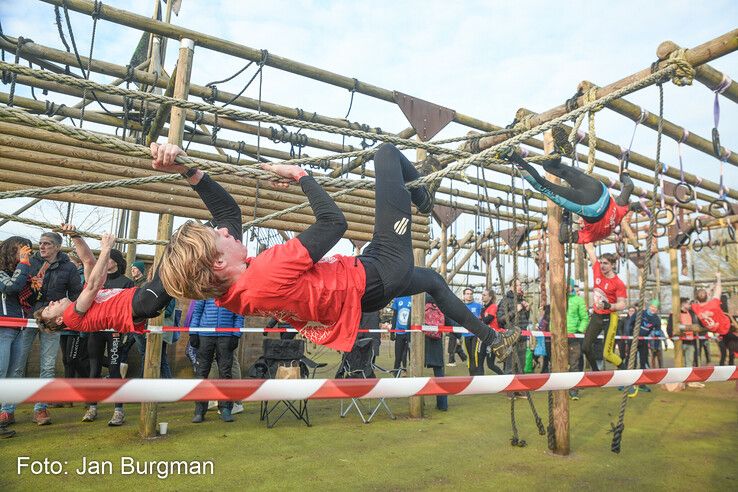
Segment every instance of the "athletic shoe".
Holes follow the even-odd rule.
[[[447,365],[447,367],[456,367],[456,362],[449,362],[445,365]]]
[[[514,395],[516,399],[522,399],[527,400],[529,396],[527,392],[515,392]]]
[[[204,420],[204,415],[202,414],[197,413],[196,415],[195,413],[191,421],[193,423],[202,423]]]
[[[554,153],[558,154],[562,156],[567,156],[571,157],[574,153],[574,149],[572,145],[568,140],[569,134],[564,127],[560,126],[556,126],[551,129],[554,142]]]
[[[214,409],[218,407],[218,401],[209,401],[207,409],[210,410]]]
[[[636,397],[639,391],[639,387],[637,386],[631,386],[628,390],[628,395],[626,395],[630,398],[632,398]]]
[[[48,412],[45,408],[44,410],[34,411],[33,422],[40,426],[49,425],[52,423],[49,416]]]
[[[125,418],[123,410],[120,408],[115,408],[112,418],[108,421],[108,426],[120,426],[124,424]]]
[[[90,406],[84,415],[82,419],[82,422],[93,422],[97,417],[97,408],[94,406]]]
[[[496,339],[491,344],[492,349],[498,361],[503,361],[508,358],[514,349],[516,343],[520,337],[521,331],[519,327],[517,327],[502,333],[498,333]]]
[[[640,385],[640,390],[646,393],[648,393],[652,392],[651,388],[645,385]]]
[[[569,397],[572,399],[570,400],[576,401],[580,399],[579,393],[577,389],[570,389],[569,392]]]
[[[5,426],[10,425],[15,423],[14,413],[3,411],[4,412],[0,412],[0,426]]]
[[[238,402],[234,402],[233,409],[232,407],[231,414],[233,415],[241,413],[244,411],[244,405]]]
[[[705,386],[703,383],[699,382],[691,382],[687,383],[687,386],[691,388],[705,388]]]
[[[424,185],[425,192],[416,192],[414,196],[411,190],[411,195],[414,199],[413,202],[416,206],[419,212],[423,214],[429,214],[433,208],[435,198],[435,194],[441,183],[441,178]],[[430,154],[420,164],[420,175],[425,176],[429,175],[444,168],[440,161]]]
[[[4,439],[7,438],[11,438],[15,436],[16,435],[16,431],[8,429],[4,426],[0,426],[0,438]]]
[[[225,422],[231,422],[235,421],[231,413],[231,409],[224,407],[223,409],[222,407],[220,414],[220,418]]]

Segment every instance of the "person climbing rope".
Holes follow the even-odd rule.
[[[570,186],[564,186],[552,182],[542,177],[530,163],[526,161],[519,151],[511,149],[500,156],[510,161],[520,170],[522,177],[540,192],[564,209],[564,216],[559,231],[559,238],[562,243],[570,242],[581,244],[595,242],[608,237],[631,211],[642,211],[640,202],[628,202],[635,186],[627,170],[623,169],[620,175],[622,190],[618,197],[612,196],[605,184],[575,167],[562,165],[561,155],[572,155],[574,151],[567,139],[567,133],[562,127],[555,127],[552,131],[554,138],[554,151],[557,157],[543,161],[543,170],[566,181]],[[579,215],[581,229],[570,233],[571,213]]]
[[[341,239],[348,226],[343,213],[313,177],[298,166],[282,164],[262,164],[262,168],[280,176],[286,180],[274,186],[285,188],[291,183],[299,183],[315,215],[315,223],[286,243],[274,246],[251,258],[242,240],[240,210],[236,204],[234,212],[239,218],[238,224],[214,230],[193,221],[186,222],[174,233],[162,259],[159,271],[166,291],[177,297],[196,299],[215,297],[217,304],[237,313],[278,317],[289,322],[307,339],[336,350],[350,351],[356,339],[361,313],[380,310],[394,298],[425,292],[430,293],[444,314],[456,320],[490,347],[500,359],[506,358],[520,335],[519,328],[498,335],[466,308],[448,287],[443,278],[431,268],[414,267],[411,237],[411,201],[423,213],[431,213],[434,195],[425,186],[407,190],[404,184],[421,176],[407,158],[393,145],[383,143],[375,154],[376,191],[375,195],[376,217],[372,241],[358,257],[338,255],[322,258]],[[174,158],[185,153],[173,144],[152,145],[153,165],[155,169],[170,172],[201,172],[176,163]]]
[[[627,302],[627,293],[626,286],[616,274],[614,270],[618,258],[613,253],[606,253],[597,258],[594,246],[590,243],[585,243],[585,249],[592,265],[594,284],[593,294],[594,298],[593,313],[589,321],[583,344],[583,350],[593,372],[604,369],[597,365],[597,355],[594,346],[594,342],[603,330],[607,327],[604,348],[604,356],[607,361],[619,367],[622,363],[622,359],[614,353],[615,337],[617,330],[618,318],[617,311],[625,309]]]
[[[120,332],[142,333],[145,328],[145,320],[156,317],[173,299],[165,290],[157,269],[150,280],[135,287],[120,289],[102,289],[103,280],[92,299],[96,301],[88,306],[89,310],[82,310],[79,305],[66,298],[53,302],[46,307],[33,313],[39,327],[52,331],[68,328],[79,331],[93,332],[113,328]],[[216,226],[240,231],[241,211],[233,198],[217,183],[200,171],[192,170],[182,175],[198,194],[213,217],[212,223]],[[88,284],[85,288],[90,292],[94,286],[90,286],[89,276],[97,264],[102,263],[99,258],[96,264],[94,256],[86,243],[71,224],[62,224],[60,231],[71,238],[78,256],[83,263]],[[160,148],[152,143],[152,155],[158,155],[153,149]],[[107,259],[103,263],[107,270]]]

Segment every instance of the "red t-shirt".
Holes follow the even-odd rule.
[[[594,312],[597,314],[608,314],[613,311],[609,309],[600,309],[596,307],[603,299],[612,304],[616,303],[618,298],[623,298],[627,297],[627,291],[624,284],[617,275],[611,278],[605,277],[602,272],[600,262],[596,261],[592,266],[594,282],[593,296],[595,302]]]
[[[366,277],[362,263],[355,257],[336,255],[313,263],[308,251],[296,237],[283,244],[273,246],[257,256],[246,260],[248,267],[224,295],[215,300],[217,305],[243,315],[251,314],[273,317],[289,323],[308,339],[318,344],[342,351],[350,351],[353,347],[361,317],[361,299],[365,291]]]
[[[610,201],[607,209],[601,219],[595,223],[590,223],[585,221],[585,225],[578,233],[578,238],[577,243],[582,244],[594,242],[607,238],[618,224],[620,224],[624,217],[629,211],[628,206],[619,206],[611,196]]]
[[[112,329],[122,333],[132,332],[143,333],[146,326],[145,322],[134,324],[132,314],[132,301],[137,287],[122,289],[118,288],[110,289],[101,289],[97,294],[93,303],[86,313],[81,314],[76,311],[76,302],[71,304],[63,313],[63,320],[68,329],[77,331],[90,332]]]
[[[722,311],[719,299],[714,298],[704,303],[692,303],[692,309],[700,321],[705,328],[720,335],[724,335],[728,333],[730,329],[730,320],[727,315]]]
[[[482,317],[483,319],[486,315],[490,315],[494,316],[493,322],[489,323],[489,327],[495,330],[500,330],[497,317],[498,305],[493,303],[488,306],[482,313]]]

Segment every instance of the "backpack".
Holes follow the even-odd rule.
[[[444,324],[445,319],[443,314],[435,303],[429,302],[425,304],[425,314],[424,321],[426,325],[441,326]],[[434,339],[440,339],[442,336],[442,332],[427,332],[427,331],[423,333],[428,337]]]

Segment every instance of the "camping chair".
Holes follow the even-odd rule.
[[[304,340],[285,340],[266,338],[263,343],[264,354],[249,371],[249,376],[264,379],[298,379],[313,378],[317,369],[326,365],[325,363],[317,363],[304,356],[305,345]],[[312,426],[309,417],[307,400],[292,401],[286,400],[282,400],[274,402],[267,401],[261,402],[260,415],[260,420],[266,420],[267,428],[272,428],[283,416],[289,412],[297,419],[304,422],[308,426]]]
[[[377,377],[375,371],[379,371],[391,375],[396,378],[400,377],[405,368],[386,370],[374,364],[373,340],[369,338],[357,340],[351,352],[344,353],[336,378],[359,378],[368,379]],[[373,408],[369,402],[369,408],[366,408],[365,403],[356,398],[351,398],[351,402],[344,408],[344,400],[341,400],[340,417],[344,418],[353,407],[357,411],[364,424],[369,423],[381,408],[385,409],[392,420],[397,419],[387,404],[384,398],[379,398]]]

